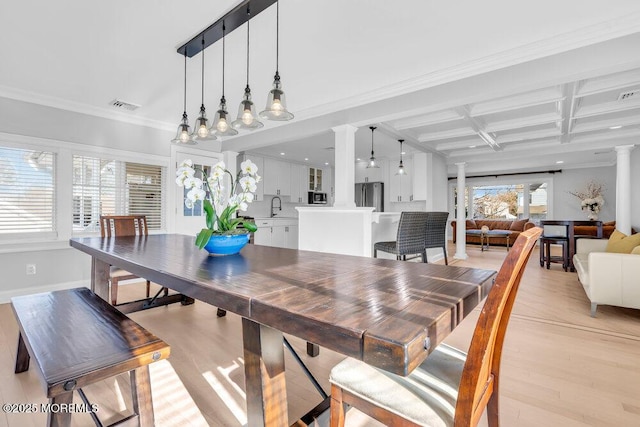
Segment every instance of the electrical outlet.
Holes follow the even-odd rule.
[[[34,264],[27,264],[26,267],[26,274],[29,275],[35,275],[36,273],[36,265]]]

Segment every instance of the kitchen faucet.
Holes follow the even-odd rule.
[[[274,212],[274,207],[275,209],[274,202],[276,198],[279,202],[277,207],[280,211],[282,210],[281,203],[282,203],[280,197],[276,196],[274,196],[271,200],[271,206],[270,217],[274,217],[276,215]]]

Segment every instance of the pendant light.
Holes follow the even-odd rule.
[[[268,95],[266,107],[264,111],[260,112],[260,117],[264,119],[279,121],[285,121],[293,119],[294,115],[287,110],[286,105],[285,95],[282,89],[279,72],[279,2],[276,0],[276,70],[273,84],[273,88]]]
[[[235,129],[241,129],[254,130],[263,127],[263,123],[260,122],[255,112],[255,106],[251,99],[251,93],[249,83],[249,57],[250,35],[250,10],[247,6],[247,12],[248,16],[247,23],[247,83],[245,88],[243,100],[241,102],[239,107],[237,119],[231,123]]]
[[[205,41],[203,35],[202,42],[202,52],[201,50],[202,58],[201,83],[201,104],[199,117],[195,120],[192,138],[195,141],[211,141],[217,139],[210,131],[208,125],[208,121],[206,117],[206,113],[204,103],[204,63]]]
[[[379,168],[379,167],[376,162],[374,154],[374,149],[373,144],[374,140],[373,135],[376,128],[377,127],[372,126],[368,127],[370,128],[372,133],[371,154],[370,160],[367,166],[367,168]]]
[[[398,140],[400,143],[400,161],[396,175],[407,175],[408,173],[405,169],[403,163],[403,154],[402,146],[404,141],[405,140],[402,139]]]
[[[210,131],[214,132],[218,136],[233,136],[238,134],[238,131],[232,127],[228,120],[228,114],[224,92],[225,88],[225,37],[226,27],[223,21],[222,54],[223,54],[222,63],[222,96],[220,100],[220,104],[215,116],[212,127]]]
[[[190,131],[190,127],[188,123],[188,117],[186,111],[186,82],[187,78],[186,75],[187,53],[185,48],[184,59],[184,104],[183,102],[184,109],[183,113],[182,120],[178,127],[176,136],[171,142],[179,144],[192,145],[198,144],[192,139]]]

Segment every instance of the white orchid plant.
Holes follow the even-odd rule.
[[[226,167],[224,162],[220,161],[213,168],[209,176],[204,169],[194,165],[191,160],[187,159],[179,167],[176,172],[176,185],[189,189],[185,201],[185,206],[191,209],[197,201],[202,201],[206,219],[206,227],[198,233],[195,244],[201,249],[208,243],[213,234],[240,234],[257,230],[255,223],[236,216],[237,211],[246,211],[250,203],[254,200],[257,185],[262,178],[257,174],[258,168],[251,160],[242,161],[240,170],[235,177]],[[225,191],[224,178],[226,174],[230,177],[230,190],[227,197]],[[202,179],[195,176],[197,171],[202,174]],[[237,230],[238,225],[243,225],[245,230]]]
[[[570,192],[570,194],[580,199],[581,201],[581,210],[588,212],[588,218],[593,220],[597,219],[599,213],[605,202],[602,195],[604,187],[603,185],[592,181],[587,186],[587,191],[582,191]]]

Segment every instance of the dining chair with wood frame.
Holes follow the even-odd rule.
[[[351,405],[388,426],[448,426],[461,427],[476,426],[486,408],[489,427],[499,427],[499,399],[500,365],[505,334],[514,302],[524,270],[542,229],[535,227],[520,234],[504,261],[480,313],[467,354],[446,344],[438,345],[425,361],[407,376],[403,377],[378,369],[352,358],[347,358],[332,369],[330,379],[332,385],[331,396],[331,427],[344,426],[347,407]]]

